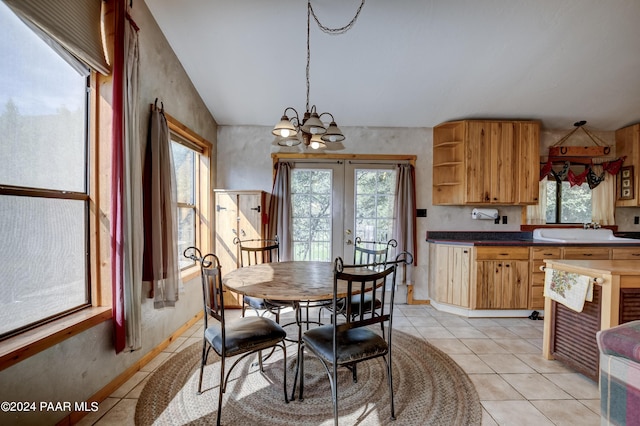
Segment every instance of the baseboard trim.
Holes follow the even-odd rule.
[[[437,302],[431,300],[431,304],[436,310],[454,314],[470,318],[528,318],[534,310],[510,309],[471,309],[459,307]],[[538,310],[540,317],[544,317],[544,310]]]
[[[166,339],[144,356],[125,370],[113,380],[87,400],[89,407],[92,402],[100,403],[103,401],[117,389],[121,386],[143,367],[147,364],[186,331],[203,317],[203,311],[195,315]],[[72,425],[80,421],[88,412],[73,411],[67,416],[56,423],[56,426],[63,426]]]
[[[428,305],[431,303],[429,299],[424,300],[414,299],[413,296],[413,285],[409,284],[407,284],[407,304],[412,305]]]

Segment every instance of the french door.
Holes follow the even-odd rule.
[[[358,236],[364,241],[386,241],[392,238],[393,222],[393,209],[395,198],[396,172],[395,164],[380,162],[359,162],[346,160],[329,162],[313,162],[297,161],[291,172],[292,219],[293,229],[292,235],[293,255],[294,260],[332,261],[339,255],[349,264],[353,259],[353,243]]]

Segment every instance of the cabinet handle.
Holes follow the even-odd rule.
[[[640,253],[632,253],[632,256],[637,256],[635,257],[640,256]]]
[[[219,205],[217,203],[216,207],[216,211],[219,212],[222,210],[227,210],[227,208]]]
[[[254,208],[251,208],[251,210],[257,211],[259,214],[261,210],[261,206],[258,206]]]
[[[466,250],[464,250],[463,253],[465,253],[465,254],[469,252]],[[635,253],[634,255],[636,255]]]
[[[584,253],[583,256],[589,256],[587,257],[592,256],[594,255],[591,253]]]

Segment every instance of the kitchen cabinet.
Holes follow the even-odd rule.
[[[239,190],[214,190],[215,196],[215,253],[220,260],[222,276],[240,266],[238,248],[233,242],[234,238],[238,237],[243,240],[248,239],[257,239],[266,238],[267,232],[267,194],[263,191]],[[241,299],[237,294],[227,291],[225,295],[225,305],[231,307],[241,307]]]
[[[509,121],[466,120],[444,123],[435,127],[433,133],[433,205],[493,204],[500,205],[515,205],[534,204],[538,202],[539,138],[539,123],[528,121]]]
[[[520,247],[507,246],[503,247],[477,247],[475,263],[476,278],[471,300],[471,307],[475,309],[524,309],[528,308],[529,278],[529,247]]]
[[[545,265],[544,259],[562,259],[562,247],[530,247],[530,279],[529,298],[528,305],[529,309],[544,309],[544,291],[545,273],[539,268]]]
[[[455,245],[435,244],[430,244],[431,283],[433,283],[435,298],[437,302],[468,308],[469,304],[471,273],[472,247]]]
[[[616,151],[616,156],[619,157],[627,156],[622,166],[634,166],[633,189],[633,198],[622,200],[620,199],[621,191],[621,182],[620,175],[617,176],[616,207],[635,207],[640,206],[640,197],[638,194],[640,182],[640,124],[635,124],[615,131]]]

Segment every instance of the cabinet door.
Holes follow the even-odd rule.
[[[516,185],[515,172],[516,154],[515,150],[516,124],[509,122],[497,122],[491,123],[490,146],[491,153],[490,156],[490,183],[489,202],[494,203],[511,203],[515,202],[515,195]]]
[[[519,204],[538,204],[539,196],[540,144],[539,130],[540,126],[536,121],[529,123],[520,123],[519,128],[519,132],[516,138],[517,147],[517,162],[518,184],[516,194],[516,202]]]
[[[502,273],[502,299],[499,308],[508,309],[526,309],[528,302],[528,262],[524,261],[508,261],[502,263],[501,269]]]
[[[490,196],[491,186],[491,133],[490,122],[478,121],[469,121],[467,124],[466,153],[466,203],[489,203],[491,200]]]
[[[449,293],[448,303],[459,306],[465,307],[469,307],[469,302],[470,268],[470,249],[467,247],[453,247],[450,254]]]
[[[503,261],[478,261],[476,271],[477,275],[476,286],[476,298],[475,309],[497,309],[501,303],[502,269]]]
[[[263,197],[262,193],[240,193],[238,197],[238,231],[239,236],[242,240],[249,239],[257,239],[264,238],[263,233],[262,215],[264,207],[263,204]]]
[[[231,192],[217,192],[215,198],[216,237],[215,246],[215,251],[220,260],[222,273],[224,274],[235,269],[239,266],[237,252],[237,247],[233,244],[233,240],[237,234],[238,218],[237,197],[237,193]]]

